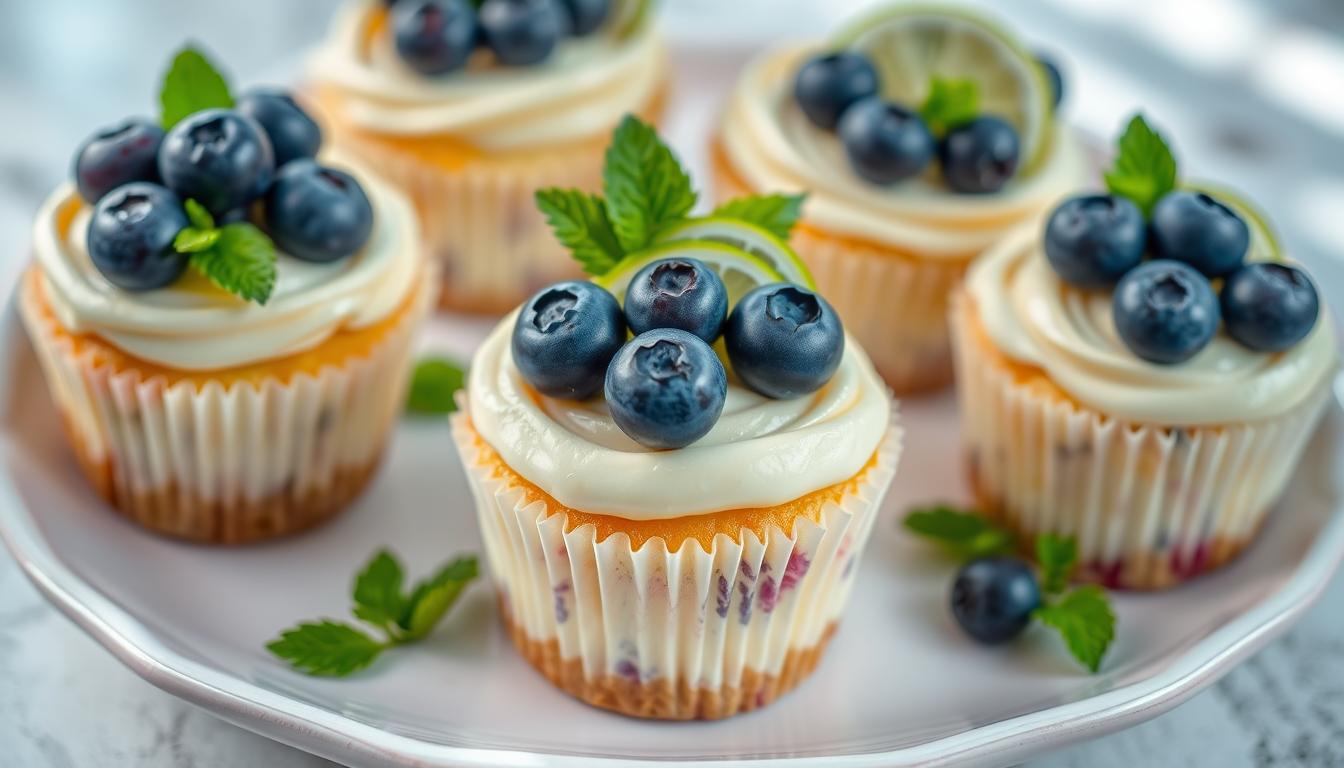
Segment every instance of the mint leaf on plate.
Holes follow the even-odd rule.
[[[991,523],[978,513],[968,510],[959,510],[947,505],[938,505],[911,511],[903,523],[908,530],[938,543],[967,558],[1004,553],[1013,550],[1014,538],[1011,533]]]
[[[218,237],[206,248],[192,252],[189,264],[218,287],[249,301],[265,304],[274,289],[277,276],[277,257],[274,245],[262,231],[250,223],[237,222],[216,230]]]
[[[761,227],[780,239],[787,241],[793,227],[800,217],[801,209],[806,197],[806,193],[793,195],[781,194],[750,195],[731,200],[721,205],[711,213],[711,217],[722,217],[735,219]]]
[[[456,393],[463,388],[465,381],[465,372],[461,366],[445,358],[432,357],[418,361],[412,374],[406,408],[411,413],[430,415],[438,415],[450,413],[457,409]]]
[[[1104,175],[1106,186],[1111,193],[1131,199],[1147,216],[1159,199],[1175,188],[1177,181],[1177,162],[1166,140],[1149,125],[1142,114],[1136,114],[1130,121],[1118,142],[1118,150],[1111,168]]]
[[[402,593],[404,578],[402,566],[393,555],[386,550],[380,550],[361,572],[356,577],[353,589],[354,615],[364,621],[385,628],[397,622],[405,611],[405,599]]]
[[[166,131],[186,117],[203,109],[232,107],[234,102],[225,79],[200,50],[188,45],[176,54],[165,77],[160,90],[161,124]]]
[[[587,273],[596,276],[604,274],[623,258],[624,252],[608,218],[605,201],[599,196],[574,189],[547,188],[537,190],[535,194],[536,204],[545,216],[558,241],[570,250],[572,255]]]
[[[417,584],[412,593],[400,622],[408,640],[417,640],[423,638],[435,627],[456,601],[465,587],[478,576],[478,565],[475,556],[460,557],[448,564],[432,577]]]
[[[328,620],[312,623],[302,623],[287,631],[265,647],[274,654],[306,673],[317,676],[345,676],[368,666],[388,645],[347,624]]]
[[[974,80],[964,79],[951,79],[934,76],[930,82],[929,92],[920,108],[920,114],[933,134],[939,137],[949,129],[974,119],[979,111],[979,86]]]
[[[1072,655],[1093,673],[1097,672],[1104,656],[1114,638],[1116,619],[1105,591],[1096,585],[1086,585],[1073,590],[1057,601],[1043,605],[1035,611],[1035,618],[1058,631]]]
[[[1041,573],[1040,580],[1043,591],[1048,595],[1058,594],[1067,587],[1077,562],[1077,547],[1075,538],[1048,533],[1036,537],[1036,554]]]
[[[689,177],[672,151],[658,136],[653,128],[632,115],[627,115],[618,126],[605,156],[603,175],[607,214],[618,241],[625,253],[637,251],[648,245],[660,227],[685,217],[697,201]]]

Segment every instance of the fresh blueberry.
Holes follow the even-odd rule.
[[[1064,96],[1064,84],[1061,71],[1052,58],[1038,52],[1037,60],[1044,72],[1051,90],[1053,105],[1056,109],[1061,104]]]
[[[165,132],[157,125],[145,119],[132,118],[98,132],[86,139],[77,151],[74,161],[73,174],[81,197],[89,204],[93,204],[114,188],[131,181],[158,181],[157,156]]]
[[[688,258],[669,258],[654,262],[641,269],[630,282],[625,299],[625,316],[631,331],[637,335],[656,328],[678,328],[693,334],[712,344],[720,334],[727,316],[728,298],[726,289],[720,277],[699,260]]]
[[[476,11],[468,0],[402,0],[393,7],[392,18],[396,48],[402,60],[415,71],[427,75],[440,75],[456,70],[465,65],[478,40],[478,24]]]
[[[282,90],[266,89],[254,89],[240,96],[234,107],[240,113],[255,120],[263,129],[271,144],[276,168],[296,159],[315,157],[322,143],[322,135],[320,127],[293,99],[290,94]]]
[[[1141,210],[1127,198],[1104,194],[1092,194],[1068,198],[1053,211],[1046,224],[1044,239],[1044,248],[1048,261],[1062,280],[1077,287],[1091,289],[1109,287],[1141,262],[1147,237],[1146,224]]]
[[[1259,351],[1277,352],[1289,349],[1304,338],[1315,326],[1319,312],[1319,297],[1315,285],[1304,271],[1292,265],[1272,262],[1255,262],[1244,265],[1228,276],[1221,292],[1221,307],[1224,326],[1229,336],[1248,348]]]
[[[182,199],[194,199],[214,214],[221,214],[245,204],[260,196],[270,184],[275,169],[273,151],[263,129],[256,121],[233,110],[210,109],[188,116],[167,132],[158,155],[158,170],[164,184]]]
[[[626,340],[626,324],[619,303],[611,294],[593,283],[584,281],[569,281],[554,284],[531,297],[519,312],[512,335],[511,348],[515,363],[526,380],[539,391],[549,396],[575,400],[587,399],[601,390],[611,361]]]
[[[1218,300],[1207,278],[1186,264],[1169,260],[1153,260],[1134,268],[1119,281],[1113,296],[1113,318],[1117,333],[1134,354],[1147,361],[1160,364],[1174,364],[1188,360],[1205,347],[1218,329],[1220,318]]]
[[[1020,146],[1017,131],[1008,123],[997,116],[984,115],[949,129],[939,145],[939,153],[943,176],[949,187],[960,193],[979,194],[996,192],[1009,182],[1018,169]]]
[[[146,182],[134,182],[118,187],[104,195],[95,206],[87,231],[87,249],[92,263],[114,286],[133,291],[149,290],[172,284],[187,266],[187,256],[176,252],[173,247],[175,236],[189,224],[181,200],[163,186]]]
[[[613,420],[628,436],[646,447],[657,449],[674,449],[690,445],[710,431],[721,413],[726,399],[727,379],[723,365],[711,348],[699,337],[678,329],[654,329],[638,336],[623,346],[612,360],[605,377],[605,395]]]
[[[548,58],[568,30],[568,17],[560,0],[485,0],[479,8],[479,23],[486,42],[498,61],[505,66],[527,66],[539,63]]]
[[[568,13],[571,33],[577,36],[584,36],[596,31],[600,28],[609,15],[611,4],[610,0],[563,0],[563,4]]]
[[[862,54],[851,51],[840,51],[813,57],[801,67],[794,82],[794,94],[798,105],[813,124],[825,130],[835,130],[844,112],[857,102],[877,95],[879,90],[879,76],[871,62]]]
[[[842,323],[832,307],[819,295],[803,287],[786,283],[777,283],[756,288],[741,299],[730,315],[724,331],[726,349],[736,375],[751,389],[772,398],[792,398],[815,391],[828,382],[841,361],[845,341]]]
[[[844,113],[839,122],[838,133],[854,171],[863,178],[877,184],[890,184],[919,174],[927,167],[935,151],[935,141],[923,120],[916,114],[901,106],[871,97],[852,104]]]
[[[264,207],[267,228],[279,247],[289,254],[306,261],[325,263],[352,255],[362,247],[369,237],[373,222],[372,207],[360,184],[346,172],[321,166],[311,160],[295,160],[281,168],[266,196]]]
[[[1171,259],[1189,264],[1210,278],[1226,276],[1242,264],[1250,243],[1249,229],[1240,216],[1225,205],[1205,193],[1179,190],[1166,194],[1153,208],[1150,227],[1153,250],[1158,258]]]
[[[1032,613],[1041,605],[1040,588],[1035,574],[1029,565],[1021,560],[1009,557],[982,557],[968,563],[960,569],[954,583],[951,596],[952,613],[963,630],[974,639],[985,644],[1003,644],[1018,635],[1029,625]]]

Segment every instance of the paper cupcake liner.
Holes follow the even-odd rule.
[[[21,312],[79,462],[97,491],[124,516],[160,533],[199,541],[235,544],[291,533],[327,520],[358,495],[375,470],[402,401],[413,334],[433,303],[431,286],[420,289],[414,305],[367,355],[284,380],[269,378],[256,383],[169,383],[161,376],[148,376],[136,369],[116,370],[57,334],[54,322],[40,307],[32,276],[21,292]]]
[[[972,483],[985,510],[1028,538],[1046,532],[1077,537],[1083,577],[1115,588],[1158,589],[1171,586],[1227,563],[1251,542],[1284,489],[1330,395],[1328,380],[1293,410],[1265,421],[1194,427],[1179,427],[1126,423],[1066,399],[1050,388],[1021,383],[994,357],[972,327],[974,310],[961,298],[953,316],[958,388]]]
[[[567,531],[564,514],[549,514],[545,501],[527,503],[524,491],[495,476],[465,415],[453,419],[453,432],[472,488],[492,578],[501,596],[502,614],[521,653],[559,688],[589,703],[636,716],[666,719],[716,719],[760,707],[798,684],[814,666],[846,603],[858,561],[898,461],[901,430],[893,426],[859,486],[837,502],[827,502],[818,523],[801,516],[790,533],[773,526],[763,538],[745,529],[737,540],[719,533],[708,552],[693,538],[671,552],[662,538],[652,538],[635,550],[624,532],[599,541],[591,523]]]

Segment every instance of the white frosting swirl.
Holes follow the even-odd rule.
[[[516,149],[581,140],[604,135],[626,114],[650,104],[664,79],[667,53],[647,22],[625,39],[602,33],[564,41],[546,62],[534,66],[513,68],[469,66],[465,72],[429,78],[406,67],[395,51],[390,29],[374,37],[366,52],[365,25],[382,3],[377,0],[362,0],[347,7],[338,15],[328,38],[313,57],[309,71],[315,82],[336,87],[343,95],[344,118],[359,127],[383,134],[416,136],[447,135],[487,150]]]
[[[473,359],[468,387],[470,418],[475,429],[513,470],[571,509],[632,519],[664,519],[725,510],[774,506],[852,478],[869,462],[890,425],[891,397],[860,347],[849,337],[839,368],[828,384],[811,396],[773,401],[730,381],[724,413],[706,437],[683,449],[654,452],[635,443],[614,424],[602,399],[585,402],[557,400],[540,395],[525,383],[511,357],[511,336],[516,317],[515,311],[492,332]]]
[[[1325,306],[1312,332],[1298,344],[1283,353],[1262,353],[1245,348],[1220,331],[1206,347],[1185,364],[1159,365],[1140,360],[1120,339],[1113,325],[1111,291],[1081,291],[1060,281],[1043,254],[1039,227],[1022,227],[972,266],[966,283],[982,326],[997,349],[1009,358],[1042,369],[1054,383],[1079,402],[1111,416],[1139,423],[1188,426],[1254,421],[1287,412],[1315,392],[1337,366],[1335,332]],[[1264,259],[1263,253],[1252,253],[1251,259]]]
[[[408,201],[398,192],[364,171],[350,168],[370,199],[374,212],[374,225],[366,246],[353,256],[328,264],[312,264],[281,253],[278,258],[276,286],[265,306],[246,302],[217,289],[190,270],[172,286],[144,292],[128,292],[110,283],[94,266],[84,246],[91,209],[84,206],[65,231],[61,229],[59,211],[78,195],[68,183],[49,196],[36,218],[34,241],[46,298],[60,324],[71,333],[95,335],[132,356],[178,370],[215,370],[280,358],[315,347],[339,330],[369,327],[396,312],[424,274],[417,218]],[[336,167],[349,167],[349,163],[335,162]]]
[[[750,64],[737,84],[720,127],[721,147],[731,168],[754,190],[808,191],[805,219],[830,233],[868,239],[929,257],[965,258],[979,253],[1025,219],[1043,214],[1052,204],[1085,181],[1088,171],[1082,148],[1074,135],[1061,127],[1055,130],[1049,154],[1036,172],[1013,180],[999,193],[984,195],[956,194],[926,179],[913,179],[884,187],[867,182],[852,172],[838,137],[813,125],[797,106],[791,92],[795,74],[812,49],[795,47],[765,54]]]

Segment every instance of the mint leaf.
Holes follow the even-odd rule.
[[[217,243],[221,235],[220,231],[216,229],[198,229],[194,227],[188,227],[181,230],[175,237],[173,243],[173,249],[179,253],[189,254],[207,250]]]
[[[946,505],[938,505],[929,508],[913,510],[906,517],[904,523],[907,530],[937,542],[957,554],[969,558],[1007,552],[1013,549],[1014,539],[1011,533],[991,523],[978,513],[967,510],[959,510]]]
[[[608,217],[605,203],[601,197],[573,189],[547,188],[536,190],[535,197],[537,206],[544,214],[557,239],[571,251],[572,255],[582,266],[585,272],[597,276],[604,274],[623,258],[624,252]]]
[[[457,409],[455,394],[464,387],[465,372],[461,366],[445,358],[427,358],[417,362],[413,372],[406,407],[409,412],[420,414],[436,415],[451,413]]]
[[[398,621],[405,610],[405,598],[402,592],[404,577],[402,566],[390,552],[381,549],[356,577],[353,589],[354,615],[362,620],[386,629]]]
[[[184,204],[184,208],[192,227],[202,230],[210,230],[215,229],[215,221],[213,217],[210,213],[204,206],[194,199],[188,198]]]
[[[417,584],[401,618],[400,625],[406,632],[406,639],[417,640],[429,634],[453,605],[464,588],[478,576],[478,565],[475,556],[465,556],[450,562],[432,577]]]
[[[1177,165],[1175,157],[1165,139],[1148,124],[1142,114],[1136,114],[1129,122],[1117,145],[1118,150],[1111,169],[1103,175],[1109,192],[1131,199],[1147,216],[1159,199],[1176,187]]]
[[[618,241],[625,253],[636,251],[648,245],[660,227],[685,217],[697,201],[689,177],[674,154],[659,138],[653,128],[632,115],[627,115],[616,129],[606,153],[603,174],[607,213]]]
[[[368,666],[386,646],[363,632],[345,623],[323,620],[316,623],[304,623],[284,632],[266,646],[274,655],[289,662],[292,666],[311,675],[324,676],[344,676]]]
[[[1056,602],[1043,605],[1034,614],[1037,619],[1058,631],[1072,655],[1093,673],[1097,672],[1102,660],[1114,637],[1116,619],[1105,591],[1095,585],[1086,585],[1067,594]]]
[[[1075,538],[1046,533],[1036,537],[1036,550],[1037,560],[1041,570],[1041,585],[1046,594],[1051,595],[1060,593],[1067,587],[1077,562],[1077,547]]]
[[[711,217],[722,217],[731,218],[761,227],[780,239],[787,241],[793,227],[800,217],[801,209],[806,197],[806,193],[794,195],[778,194],[755,195],[738,198],[722,204],[711,213]]]
[[[933,135],[942,135],[949,129],[970,121],[976,117],[979,111],[979,86],[975,81],[967,79],[948,79],[935,76],[931,80],[928,94],[919,111]]]
[[[209,248],[191,254],[190,265],[222,289],[259,304],[265,304],[273,291],[276,279],[276,250],[268,237],[252,224],[240,222],[227,225],[218,230],[219,236]]]
[[[212,108],[230,108],[235,104],[225,79],[200,50],[188,45],[176,54],[166,75],[160,90],[161,120],[162,127],[167,130],[189,115],[202,110]]]

